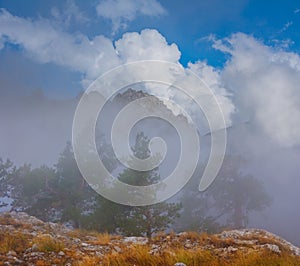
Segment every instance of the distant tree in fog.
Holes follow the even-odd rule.
[[[157,204],[139,207],[128,207],[124,208],[123,212],[119,219],[118,223],[120,231],[127,235],[144,235],[150,238],[152,234],[167,229],[179,215],[179,211],[182,204],[161,202]],[[119,176],[119,179],[124,182],[132,185],[147,186],[159,181],[160,177],[157,168],[147,171],[138,171],[128,168],[123,171]],[[150,155],[149,144],[150,140],[143,133],[138,133],[134,147],[132,148],[134,156],[140,159],[147,159]],[[155,192],[153,192],[153,196],[155,196]]]
[[[271,200],[262,183],[250,175],[245,173],[246,162],[239,156],[226,156],[221,169],[217,177],[211,186],[205,192],[198,192],[199,179],[193,177],[182,192],[183,211],[181,217],[177,223],[178,230],[187,230],[206,231],[212,233],[220,230],[225,227],[238,228],[246,227],[248,223],[249,215],[252,211],[261,211],[271,204]]]
[[[261,211],[271,205],[271,200],[264,187],[262,182],[251,175],[245,173],[246,161],[240,156],[226,156],[222,167],[213,185],[211,190],[217,203],[218,209],[226,214],[228,224],[236,228],[247,227],[250,212],[255,211]]]

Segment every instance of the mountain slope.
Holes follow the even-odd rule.
[[[220,234],[211,235],[188,232],[165,234],[160,234],[151,239],[140,237],[124,237],[77,230],[71,230],[60,224],[46,223],[25,213],[12,212],[0,214],[0,265],[100,265],[200,265],[300,265],[300,249],[281,238],[264,230],[252,229],[224,231]]]

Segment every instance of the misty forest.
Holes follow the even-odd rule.
[[[66,223],[70,227],[127,235],[151,237],[153,234],[164,231],[193,231],[215,233],[227,228],[247,228],[250,213],[260,211],[270,206],[272,201],[263,183],[253,176],[242,171],[247,163],[245,158],[241,155],[233,154],[226,155],[223,166],[214,184],[206,191],[200,193],[198,189],[199,178],[203,170],[203,165],[199,165],[195,174],[183,190],[166,202],[143,207],[130,207],[111,202],[95,192],[81,175],[74,157],[71,143],[67,141],[52,167],[44,163],[38,167],[32,166],[29,162],[18,166],[9,159],[1,159],[1,208],[13,211],[22,211],[46,221]],[[157,181],[161,178],[161,174],[169,170],[160,171],[159,167],[150,171],[143,172],[127,169],[119,171],[118,178],[124,182],[135,185],[147,185]],[[149,138],[146,132],[153,134],[149,129],[163,121],[148,121],[142,126],[145,131],[138,131],[133,137],[132,149],[138,158],[143,159],[149,157]],[[104,133],[100,130],[102,124],[100,120],[97,141],[98,152],[108,168],[113,172],[118,166],[118,162],[115,157],[111,145],[106,141]],[[145,93],[130,89],[115,97],[115,102],[122,106],[132,98],[145,97]],[[161,134],[165,134],[166,139],[173,135],[169,125],[161,126]],[[50,101],[39,91],[28,97],[29,101],[37,97],[46,102]],[[158,99],[156,104],[164,105]],[[108,116],[104,115],[106,125]],[[110,105],[108,112],[112,113]]]
[[[261,1],[257,0],[203,0],[199,1],[127,0],[46,0],[40,1],[0,0],[0,266],[52,266],[56,265],[73,266],[203,266],[300,266],[300,162],[300,3],[296,0]]]

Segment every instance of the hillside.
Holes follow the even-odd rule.
[[[300,265],[300,249],[275,235],[263,230],[253,229],[224,231],[220,234],[211,235],[189,232],[165,234],[160,234],[149,240],[143,237],[124,237],[85,231],[67,229],[64,225],[52,223],[46,223],[25,213],[10,212],[0,215],[0,265],[87,265],[175,265],[179,266],[192,265]]]

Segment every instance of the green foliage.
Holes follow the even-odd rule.
[[[203,192],[199,192],[198,188],[199,184],[199,179],[197,175],[194,175],[189,181],[188,183],[181,192],[181,200],[183,207],[180,217],[176,222],[175,227],[176,231],[189,231],[191,230],[201,232],[215,233],[219,231],[223,227],[218,221],[220,215],[219,210],[216,209],[216,203],[212,195],[209,190]]]
[[[119,224],[119,230],[127,235],[145,235],[150,238],[153,233],[165,230],[167,228],[173,223],[175,218],[179,216],[179,212],[181,205],[177,203],[167,203],[163,202],[155,205],[140,207],[126,207],[123,211],[123,216],[120,217]],[[136,171],[129,168],[123,171],[119,176],[119,179],[123,182],[138,186],[144,186],[152,184],[160,180],[157,168],[149,171]],[[137,135],[134,147],[132,148],[134,156],[140,159],[145,159],[150,155],[149,146],[150,140],[142,133]],[[153,192],[153,196],[155,196],[155,192]]]
[[[126,235],[140,235],[149,237],[157,232],[172,228],[178,231],[196,230],[195,231],[217,232],[223,227],[245,227],[248,221],[249,213],[253,211],[260,211],[267,207],[271,202],[261,182],[251,176],[244,173],[241,169],[245,168],[245,161],[240,157],[227,156],[219,174],[210,188],[203,192],[198,191],[199,180],[196,175],[189,182],[181,193],[181,203],[177,203],[179,197],[173,199],[169,202],[164,202],[150,206],[138,207],[125,206],[107,200],[92,190],[81,175],[74,157],[71,144],[69,142],[61,154],[56,165],[52,167],[43,166],[32,169],[30,165],[26,164],[18,168],[9,160],[4,161],[0,159],[0,196],[10,195],[14,200],[13,209],[24,211],[43,220],[52,221],[70,222],[76,227],[112,233],[122,233]],[[157,167],[150,171],[137,171],[129,168],[124,170],[118,177],[124,183],[139,186],[147,186],[161,180]],[[134,156],[141,159],[150,157],[149,144],[150,139],[141,133],[136,136],[135,144],[132,148]],[[101,139],[99,146],[102,150],[101,156],[111,171],[116,168],[115,158],[105,140]],[[156,197],[156,192],[149,190],[149,197]],[[133,160],[129,160],[129,164],[133,164]]]
[[[9,196],[11,192],[11,188],[9,186],[10,183],[12,178],[17,170],[17,169],[9,159],[8,159],[5,161],[0,158],[0,207],[4,207],[7,206],[7,203],[3,202],[1,202],[1,197],[5,197]]]
[[[236,228],[246,227],[248,222],[248,216],[251,211],[260,211],[267,207],[271,204],[271,200],[262,183],[251,175],[243,173],[242,169],[243,169],[246,163],[242,157],[234,156],[227,156],[224,161],[222,168],[216,180],[211,189],[218,208],[222,213],[226,213],[228,218],[227,223]]]
[[[180,230],[187,230],[205,231],[210,233],[214,233],[226,227],[242,228],[247,226],[249,214],[253,211],[261,211],[271,204],[271,200],[262,183],[250,175],[243,173],[243,169],[246,163],[242,157],[234,156],[226,156],[221,169],[215,181],[205,192],[198,192],[198,185],[199,179],[193,178],[183,191],[183,195],[182,199],[183,205],[183,211],[177,225]]]

